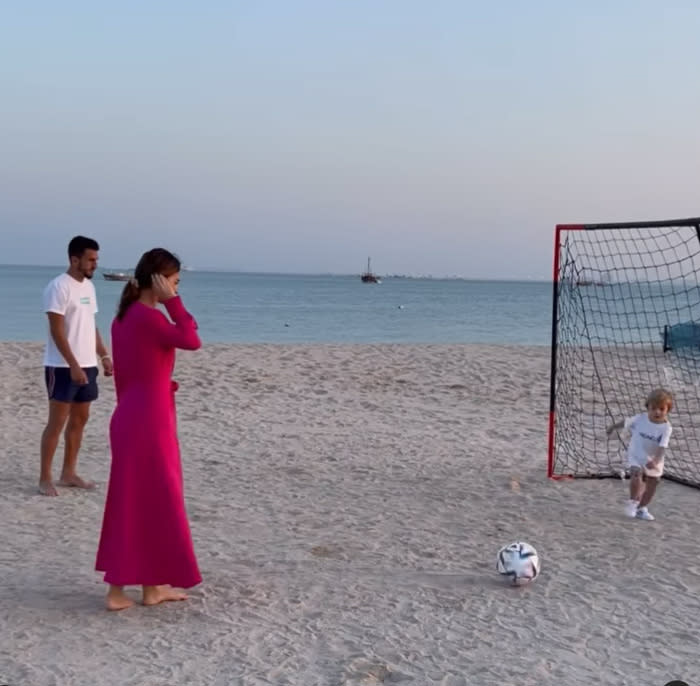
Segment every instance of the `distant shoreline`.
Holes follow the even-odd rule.
[[[212,274],[232,274],[244,276],[268,277],[275,276],[290,277],[341,278],[358,278],[360,272],[337,273],[331,272],[293,272],[263,271],[247,271],[231,269],[213,268],[191,268],[184,270],[189,274],[201,273]],[[482,278],[453,275],[421,275],[399,274],[386,274],[376,273],[383,280],[391,280],[460,281],[480,283],[528,283],[537,284],[552,283],[549,279],[506,278]],[[55,269],[60,272],[65,269],[65,265],[10,264],[0,264],[0,268],[15,269],[29,268],[34,269]],[[103,267],[98,268],[100,274],[105,271],[110,272],[130,271],[134,267],[115,266]]]
[[[257,347],[264,348],[317,349],[337,349],[390,348],[405,349],[409,348],[426,349],[443,349],[452,348],[457,349],[470,348],[475,350],[488,349],[516,350],[521,354],[528,348],[538,353],[551,348],[551,343],[528,343],[520,344],[510,342],[506,343],[452,342],[414,342],[410,341],[402,342],[385,341],[369,342],[284,342],[262,341],[238,342],[207,340],[203,342],[202,350],[214,349],[220,350],[229,348],[246,349]],[[28,340],[0,339],[0,348],[7,346],[25,346],[32,347],[41,346],[42,350],[46,342],[41,340]]]

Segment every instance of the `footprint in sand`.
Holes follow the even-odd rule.
[[[343,549],[338,546],[317,545],[310,549],[311,554],[317,557],[331,559],[343,559],[342,550]]]
[[[385,663],[361,659],[354,662],[348,670],[348,675],[347,680],[343,683],[349,686],[372,686],[378,684],[396,684],[411,678],[409,676],[400,672],[392,670]]]

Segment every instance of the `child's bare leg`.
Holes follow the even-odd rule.
[[[125,609],[135,604],[134,601],[124,594],[123,586],[110,585],[110,587],[106,597],[105,603],[108,610],[116,611]]]
[[[628,517],[636,517],[639,501],[644,491],[645,485],[642,476],[641,468],[634,466],[630,468],[630,498],[625,507],[625,512]]]
[[[659,479],[656,477],[647,477],[646,485],[639,504],[639,508],[646,507],[650,503],[656,491]]]
[[[149,606],[169,601],[182,601],[187,599],[187,595],[183,592],[175,589],[168,585],[159,585],[157,586],[143,586],[143,604]]]
[[[640,502],[646,486],[642,476],[642,470],[639,468],[631,468],[630,485],[630,499],[637,502]]]

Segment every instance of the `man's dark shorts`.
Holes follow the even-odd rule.
[[[83,386],[75,384],[72,380],[69,367],[45,367],[45,379],[49,400],[68,403],[75,403],[92,402],[98,398],[98,387],[97,383],[98,371],[97,367],[82,368],[88,377],[88,383]]]

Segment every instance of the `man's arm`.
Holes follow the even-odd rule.
[[[86,385],[88,382],[87,376],[83,369],[81,368],[73,354],[67,339],[65,331],[64,316],[55,312],[48,312],[50,334],[54,341],[58,350],[69,365],[71,378],[73,382],[79,385]]]
[[[46,288],[43,295],[44,310],[48,317],[50,334],[59,352],[71,369],[72,375],[74,369],[79,371],[80,367],[69,345],[66,333],[64,316],[69,302],[69,292],[66,286],[60,283],[55,279]]]
[[[105,376],[111,376],[113,372],[113,363],[108,351],[101,337],[99,330],[96,325],[96,350],[102,364]]]
[[[64,316],[54,312],[47,312],[49,323],[50,334],[56,345],[56,347],[68,364],[71,369],[79,368],[79,364],[73,354],[66,336],[64,320]]]
[[[109,353],[102,339],[98,328],[96,326],[96,351],[100,359],[107,357],[109,357]]]

